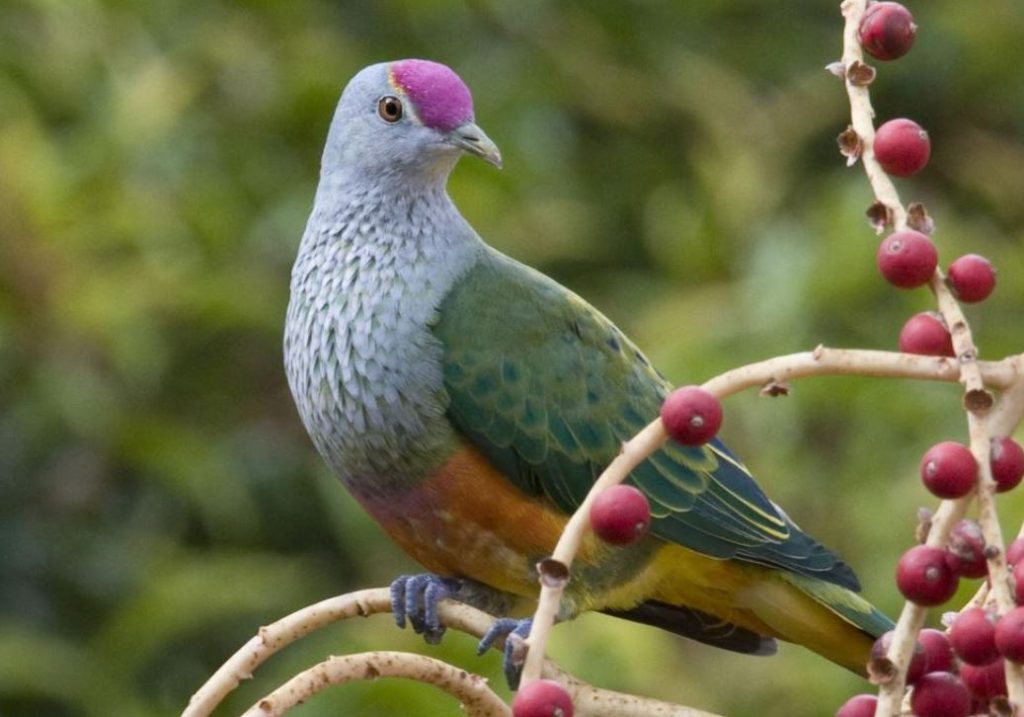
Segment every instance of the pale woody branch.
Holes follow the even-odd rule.
[[[892,212],[893,226],[898,230],[907,225],[907,214],[892,182],[875,158],[873,147],[875,132],[873,124],[874,114],[867,85],[845,82],[851,108],[851,124],[862,144],[861,160],[876,198]],[[863,60],[863,53],[858,36],[860,21],[868,4],[867,0],[844,0],[841,6],[845,21],[842,63],[847,70]]]
[[[364,653],[330,657],[322,662],[298,674],[262,699],[244,713],[242,717],[278,717],[326,688],[350,682],[391,677],[406,678],[433,685],[457,698],[465,712],[472,717],[510,717],[511,709],[487,685],[487,681],[481,677],[432,657],[407,652],[375,651]]]
[[[508,715],[508,709],[479,676],[431,658],[400,652],[371,652],[341,657],[332,657],[300,674],[255,704],[247,714],[261,716],[281,713],[299,700],[307,698],[321,688],[358,679],[372,679],[385,676],[407,677],[438,686],[459,698],[471,715]],[[346,619],[391,612],[390,591],[386,588],[373,588],[334,597],[306,607],[263,628],[221,666],[193,696],[181,717],[207,717],[244,680],[251,679],[255,670],[276,652],[317,630]],[[598,688],[570,675],[548,660],[544,665],[543,674],[556,679],[568,688],[580,717],[719,717],[713,714],[658,700]],[[494,621],[493,617],[471,606],[444,599],[439,605],[439,616],[443,625],[480,638]]]

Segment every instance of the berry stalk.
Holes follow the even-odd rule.
[[[871,102],[867,84],[851,80],[851,70],[864,66],[864,55],[859,36],[859,28],[868,4],[868,0],[844,0],[841,9],[845,20],[843,53],[841,60],[846,76],[845,84],[851,108],[851,125],[860,140],[862,162],[869,181],[877,199],[891,215],[891,223],[897,231],[907,227],[907,213],[890,178],[875,157],[873,148],[875,135],[873,120],[875,114]]]
[[[978,465],[979,518],[988,552],[993,598],[1001,615],[1013,607],[1001,533],[994,501],[995,486],[990,465],[991,437],[988,415],[995,401],[983,382],[969,325],[940,268],[933,266],[931,254],[926,259],[909,254],[896,242],[901,252],[891,252],[884,243],[878,256],[880,271],[896,286],[909,289],[920,283],[915,271],[927,266],[932,270],[928,284],[936,298],[940,314],[950,334],[953,351],[960,363],[960,381],[964,386],[971,451]],[[860,155],[877,203],[868,213],[879,233],[891,224],[896,232],[887,242],[902,235],[909,217],[885,168],[903,177],[924,167],[930,149],[926,133],[907,119],[887,123],[890,133],[887,164],[876,157],[876,136],[868,88],[875,72],[863,64],[864,17],[869,7],[868,0],[844,0],[841,7],[845,19],[842,70],[851,107],[851,129],[839,136],[845,154],[854,159]],[[875,714],[884,717],[899,713],[905,686],[905,676],[918,632],[923,624],[927,608],[908,600],[899,619],[888,655],[896,667],[894,678],[883,681]],[[937,493],[949,493],[930,522],[924,549],[944,549],[955,522],[960,519],[971,496],[957,497],[959,490],[944,491],[942,485]],[[1019,667],[1007,662],[1006,673],[1010,701],[1016,705],[1024,705],[1024,681]],[[994,274],[967,282],[981,294],[987,295],[994,283]],[[879,3],[870,7],[879,17],[893,7],[910,17],[897,3]],[[923,215],[913,226],[930,232],[930,224]],[[894,59],[897,54],[872,52],[882,59]],[[932,604],[928,599],[917,603]],[[914,28],[911,23],[910,42]]]

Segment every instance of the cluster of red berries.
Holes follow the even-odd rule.
[[[910,289],[926,285],[935,273],[938,263],[938,252],[927,234],[914,229],[903,229],[890,235],[881,243],[877,255],[878,268],[884,277],[897,288]],[[859,40],[865,51],[877,59],[885,61],[897,59],[907,53],[913,45],[917,27],[910,12],[898,2],[874,2],[867,8],[859,27]],[[913,120],[902,118],[887,121],[878,128],[873,145],[874,157],[888,174],[899,177],[911,176],[921,170],[929,161],[931,149],[928,134]],[[953,261],[947,269],[946,280],[955,297],[967,304],[985,300],[994,290],[996,279],[995,270],[987,259],[975,254],[968,254]],[[953,356],[954,352],[949,330],[939,315],[931,311],[915,315],[905,323],[899,338],[900,349],[905,352],[926,355]]]
[[[999,618],[982,607],[970,607],[955,616],[947,634],[934,628],[920,631],[905,681],[912,687],[911,704],[913,714],[923,717],[965,717],[970,714],[988,713],[988,701],[1007,695],[1004,660],[1024,664],[1024,607],[1018,607]],[[965,559],[968,565],[984,564],[984,553],[979,528],[971,521],[962,521],[954,531],[969,546],[966,550],[972,557]],[[1017,539],[1008,547],[1006,561],[1014,566],[1017,602],[1024,605],[1024,539]],[[849,699],[837,712],[835,717],[873,717],[877,701],[875,695],[862,694]],[[877,640],[872,651],[872,658],[879,659],[886,657],[893,636],[890,631]],[[976,570],[971,576],[979,577],[985,573]],[[943,560],[948,564],[951,558],[947,553]]]
[[[938,253],[934,244],[926,234],[913,229],[904,229],[891,234],[880,243],[876,258],[879,271],[892,285],[904,289],[912,289],[928,284],[938,265]],[[915,354],[953,357],[955,355],[950,331],[940,315],[934,312],[922,312],[911,317],[904,325],[899,334],[899,347],[901,351]],[[967,254],[953,261],[947,269],[946,282],[956,298],[965,303],[977,303],[989,297],[996,285],[996,271],[988,259],[976,254]]]
[[[907,673],[907,684],[913,686],[911,701],[913,713],[922,717],[962,717],[983,710],[990,699],[1007,695],[1002,659],[1024,662],[1024,607],[1018,607],[998,620],[982,608],[970,608],[956,615],[948,635],[936,630],[923,630]],[[986,547],[981,528],[974,520],[962,520],[954,526],[946,548],[918,544],[900,558],[896,574],[897,587],[908,600],[925,607],[943,604],[956,592],[960,578],[981,578],[989,574]],[[921,463],[921,477],[928,489],[941,498],[959,498],[969,493],[977,483],[978,465],[968,447],[954,442],[941,442],[926,452]],[[1024,476],[1024,448],[1006,436],[993,441],[990,462],[992,475],[1000,492],[1015,487]],[[1024,540],[1018,539],[1007,548],[1007,562],[1014,566],[1017,603],[1024,605]],[[842,706],[836,717],[857,717],[873,715],[877,700],[873,695],[857,695]],[[877,641],[872,653],[873,658],[885,657],[892,639],[889,632]]]
[[[989,700],[1007,694],[1003,659],[1024,663],[1024,540],[1018,539],[1007,550],[1007,562],[1013,565],[1017,604],[1021,605],[1000,618],[979,607],[965,609],[954,618],[948,634],[932,629],[922,630],[905,681],[912,686],[911,711],[919,717],[961,717],[986,711]],[[962,520],[953,528],[946,548],[917,544],[899,559],[895,582],[907,600],[923,606],[938,606],[954,596],[960,578],[979,578],[988,576],[988,556],[981,528],[974,520]],[[892,285],[905,290],[929,284],[939,265],[938,251],[929,237],[930,221],[911,221],[912,227],[892,233],[881,242],[876,257],[879,271]],[[969,495],[978,485],[979,465],[968,447],[956,442],[941,442],[929,449],[922,458],[920,469],[923,484],[940,499],[957,499]],[[917,30],[910,12],[898,2],[874,2],[867,8],[859,27],[859,40],[866,53],[882,61],[898,59],[911,49]],[[928,134],[914,121],[903,118],[886,122],[877,129],[873,147],[875,158],[888,174],[899,177],[911,176],[927,165],[931,150]],[[996,273],[988,259],[970,253],[951,262],[944,278],[953,295],[963,303],[984,301],[995,289]],[[908,353],[954,357],[951,333],[939,313],[926,312],[910,317],[899,334],[899,349]],[[998,493],[1018,486],[1024,476],[1024,449],[1010,437],[993,439],[989,465]],[[865,694],[850,699],[836,712],[837,717],[873,717],[878,698]],[[871,654],[874,659],[886,658],[893,634],[888,633],[877,641]]]
[[[964,445],[956,442],[946,441],[934,445],[922,457],[920,471],[923,483],[935,496],[945,499],[954,499],[966,496],[975,488],[978,476],[978,465],[971,451]],[[1006,492],[1016,487],[1024,477],[1024,448],[1010,437],[992,439],[990,453],[990,470],[998,492]]]

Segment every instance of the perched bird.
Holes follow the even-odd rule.
[[[435,62],[412,59],[368,66],[349,81],[329,129],[316,196],[292,275],[285,339],[287,377],[302,419],[318,450],[349,491],[402,548],[432,573],[399,578],[392,586],[396,617],[436,640],[442,634],[435,610],[440,597],[457,597],[503,614],[522,614],[538,594],[536,563],[551,553],[565,521],[624,442],[655,417],[671,386],[612,322],[567,288],[487,246],[460,214],[446,192],[447,179],[460,157],[468,153],[500,167],[499,149],[475,123],[470,90],[451,69]],[[761,490],[743,464],[720,442],[689,448],[671,441],[634,471],[627,481],[647,494],[652,510],[651,533],[638,543],[617,548],[590,537],[577,558],[559,613],[564,620],[586,610],[598,610],[669,630],[709,644],[745,653],[770,654],[777,638],[800,644],[847,668],[863,673],[872,640],[893,624],[857,594],[858,580],[846,564],[798,528]],[[524,632],[529,622],[503,619],[484,645],[501,632]]]

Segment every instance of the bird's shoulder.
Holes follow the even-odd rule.
[[[450,350],[457,351],[483,346],[491,353],[505,347],[505,354],[521,355],[529,351],[543,349],[554,350],[541,358],[548,361],[560,355],[574,356],[580,359],[601,358],[604,371],[640,368],[644,378],[664,389],[669,385],[653,368],[637,346],[604,314],[576,293],[541,272],[487,246],[472,267],[453,283],[441,306],[435,332],[451,343]]]

